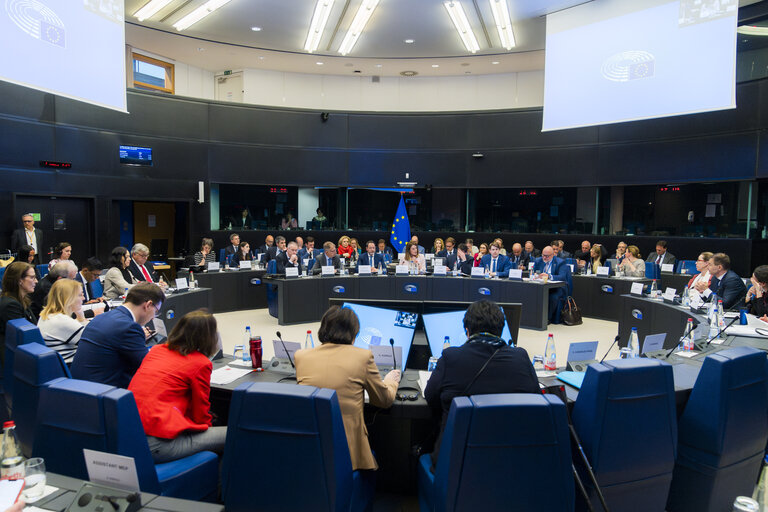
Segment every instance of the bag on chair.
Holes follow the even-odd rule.
[[[583,323],[582,318],[582,314],[573,297],[569,296],[566,301],[561,313],[561,318],[563,323],[568,326],[579,325]]]

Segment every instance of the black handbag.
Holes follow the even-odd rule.
[[[566,325],[571,326],[575,325],[579,325],[583,323],[581,311],[575,302],[574,297],[569,296],[566,301],[561,313],[562,322]]]

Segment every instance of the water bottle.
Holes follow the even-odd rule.
[[[650,297],[652,298],[656,298],[658,294],[658,289],[657,280],[653,279],[651,284],[650,287]]]
[[[717,336],[721,339],[725,337],[725,309],[723,305],[722,300],[718,300],[717,319],[719,332]]]
[[[454,264],[453,271],[453,275],[454,277],[458,276],[458,259]]]
[[[591,275],[592,273],[592,265],[589,263],[591,262],[586,262],[585,267],[586,265],[586,275]]]
[[[313,348],[314,348],[314,343],[311,330],[307,330],[306,336],[305,338],[304,349]]]
[[[686,287],[683,291],[681,303],[683,307],[690,307],[690,289]]]
[[[687,321],[686,330],[686,335],[683,342],[683,349],[689,351],[694,350],[695,346],[694,339],[695,335],[694,334],[694,330],[693,319],[689,317]]]
[[[0,479],[18,480],[25,478],[25,463],[19,442],[16,435],[15,424],[13,421],[6,421],[3,426],[2,451],[2,458],[0,462]]]
[[[251,339],[251,331],[250,326],[245,326],[244,343],[244,347],[246,348],[243,352],[243,361],[247,361],[251,360],[249,352],[247,348],[249,345]]]
[[[195,281],[194,272],[190,271],[189,274],[189,287],[190,289],[194,289],[195,287]]]
[[[383,266],[381,262],[380,261],[378,268],[378,275],[382,276],[386,274],[384,272],[383,270]]]
[[[443,349],[444,350],[448,348],[450,348],[451,345],[449,336],[445,336],[444,338]]]
[[[639,357],[639,342],[638,335],[636,326],[632,328],[628,343],[628,347],[630,350],[630,358],[635,358]]]
[[[553,334],[549,332],[548,337],[546,344],[544,358],[544,370],[555,371],[557,367],[556,354],[555,344]]]
[[[712,313],[710,316],[710,320],[709,333],[708,337],[710,341],[718,338],[720,333],[718,306],[717,303],[713,305]]]

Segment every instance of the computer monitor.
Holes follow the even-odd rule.
[[[352,309],[357,315],[360,323],[360,331],[355,340],[354,345],[361,348],[369,349],[373,346],[388,346],[390,338],[394,340],[394,345],[401,348],[402,356],[397,362],[397,367],[404,371],[413,339],[419,316],[417,312],[411,312],[402,310],[363,305],[349,302],[345,302],[342,306]]]
[[[422,317],[424,324],[425,333],[433,356],[439,358],[442,354],[443,346],[446,336],[449,337],[451,346],[454,347],[463,345],[467,338],[463,324],[463,320],[467,309],[433,313],[425,313]],[[513,340],[509,327],[509,322],[505,321],[501,337],[506,341]]]

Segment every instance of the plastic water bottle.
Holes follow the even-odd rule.
[[[459,260],[455,261],[453,269],[453,275],[454,277],[458,276],[458,261]]]
[[[687,321],[686,330],[686,335],[683,342],[684,345],[683,349],[688,351],[694,350],[695,346],[694,340],[695,338],[694,330],[693,319],[689,317]]]
[[[656,298],[658,294],[658,289],[657,280],[653,279],[651,284],[650,287],[650,297],[652,298]]]
[[[639,342],[637,329],[636,327],[632,327],[631,333],[628,341],[628,345],[627,345],[630,350],[630,358],[635,358],[639,357]]]
[[[378,274],[381,276],[385,275],[383,270],[383,266],[381,262],[380,261],[378,268]]]
[[[681,303],[683,307],[690,307],[690,289],[686,287],[687,288],[684,288],[681,300]]]
[[[194,289],[195,287],[195,281],[194,272],[190,271],[189,274],[189,280],[188,284],[190,289]]]
[[[710,341],[718,338],[720,333],[718,305],[714,303],[710,319],[709,333],[708,337]]]
[[[243,351],[243,361],[251,361],[250,353],[248,349],[250,343],[251,337],[251,330],[250,326],[246,326],[245,328],[244,341],[244,345],[245,349]]]
[[[548,337],[546,344],[544,358],[544,370],[555,371],[557,367],[556,352],[555,344],[553,334],[549,332]]]
[[[313,348],[314,348],[314,343],[312,334],[311,330],[307,330],[306,336],[305,338],[304,349]]]
[[[722,300],[718,300],[717,318],[719,334],[719,338],[725,338],[725,309],[723,305]]]
[[[449,335],[444,337],[443,350],[450,348],[451,344]]]
[[[2,458],[0,464],[0,478],[3,479],[15,480],[24,479],[25,475],[25,463],[19,442],[16,435],[15,424],[13,421],[6,421],[3,426],[2,451]]]

